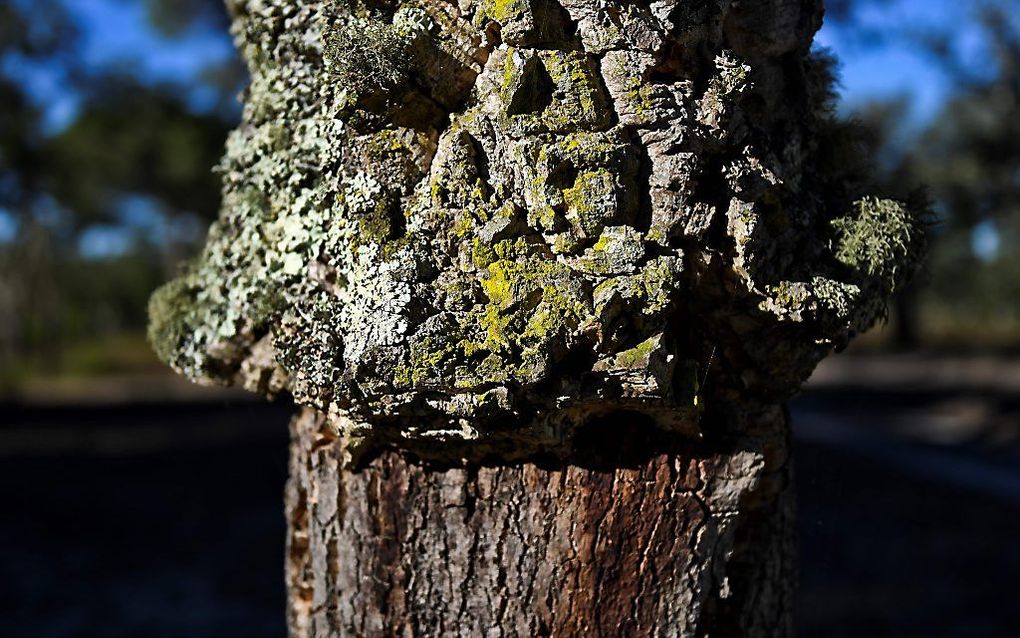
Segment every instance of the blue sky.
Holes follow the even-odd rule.
[[[210,62],[220,61],[235,55],[228,35],[212,29],[191,30],[172,40],[159,36],[148,23],[144,3],[138,0],[65,0],[65,4],[82,28],[84,36],[83,58],[86,64],[93,66],[110,66],[122,61],[138,65],[137,72],[157,79],[178,80],[192,77]]]
[[[936,115],[952,92],[952,81],[934,60],[921,49],[910,34],[921,35],[926,32],[947,32],[952,34],[952,49],[957,59],[971,69],[979,70],[988,65],[988,53],[982,31],[975,19],[974,12],[979,3],[973,0],[861,0],[855,12],[853,24],[842,24],[827,20],[816,38],[816,44],[832,49],[841,61],[841,90],[845,109],[850,110],[870,101],[904,95],[912,99],[913,124],[921,125]],[[869,33],[878,38],[868,38]]]
[[[61,0],[81,33],[81,47],[78,57],[83,67],[94,69],[116,69],[120,67],[152,84],[171,83],[182,86],[189,104],[199,110],[212,108],[214,97],[198,85],[197,77],[209,64],[229,59],[235,55],[228,33],[210,29],[193,29],[172,39],[160,36],[149,23],[143,0]],[[3,71],[24,81],[37,101],[45,107],[47,130],[58,131],[75,117],[78,102],[73,92],[67,90],[64,75],[60,67],[49,63],[27,64],[24,59],[9,59],[3,66]]]

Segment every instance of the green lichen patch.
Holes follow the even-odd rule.
[[[608,222],[616,217],[619,210],[615,175],[604,168],[580,173],[572,186],[563,191],[563,198],[566,205],[566,215],[568,220],[577,225],[583,234],[588,237],[597,237]]]
[[[498,23],[501,40],[515,46],[536,46],[559,43],[568,38],[570,18],[556,0],[481,0],[473,20],[477,28],[484,29],[489,28],[489,21]]]
[[[510,48],[504,52],[502,87],[500,93],[503,103],[503,113],[509,130],[516,135],[550,132],[563,133],[581,130],[597,131],[608,129],[612,116],[612,110],[593,61],[583,52]]]
[[[463,337],[460,325],[453,313],[445,313],[431,317],[425,321],[411,340],[407,362],[397,367],[394,378],[394,385],[401,389],[450,387],[454,382],[455,368],[458,362],[459,344]]]
[[[637,162],[630,147],[614,133],[584,132],[565,136],[554,143],[539,146],[523,144],[515,149],[526,176],[525,200],[528,207],[528,223],[550,238],[554,253],[569,254],[577,252],[599,237],[606,226],[626,224],[632,221],[637,208],[636,186]]]
[[[593,310],[597,321],[600,351],[615,351],[624,343],[633,342],[634,338],[643,339],[659,331],[676,304],[684,280],[683,265],[680,257],[657,257],[647,262],[638,274],[612,277],[599,284],[593,291]]]
[[[479,22],[489,19],[505,24],[513,20],[522,18],[530,14],[531,10],[531,2],[528,0],[483,0],[476,14],[476,20]]]
[[[630,226],[605,227],[595,244],[588,248],[578,261],[578,268],[583,271],[601,275],[612,275],[633,272],[638,269],[645,253],[644,236]]]
[[[742,61],[730,51],[722,51],[715,59],[716,74],[712,78],[706,91],[700,100],[698,116],[699,121],[709,129],[720,132],[727,126],[738,104],[738,97],[751,89],[750,82],[751,67]]]
[[[189,351],[189,340],[195,332],[193,317],[196,292],[185,279],[181,278],[170,282],[156,290],[150,299],[148,309],[149,316],[148,339],[157,355],[166,362],[181,361],[181,353]]]
[[[543,376],[548,365],[563,354],[583,324],[590,321],[592,314],[590,294],[565,265],[532,256],[525,256],[514,260],[500,259],[489,264],[480,285],[488,303],[468,316],[469,326],[466,333],[478,335],[461,343],[466,353],[487,352],[499,357],[504,363],[497,376],[504,376],[511,361],[520,361],[515,367],[519,376],[533,381]],[[484,368],[479,368],[479,382],[494,382],[494,378],[485,378]]]
[[[775,314],[783,319],[798,322],[813,321],[818,323],[825,335],[845,333],[854,321],[854,313],[861,307],[860,288],[856,285],[816,275],[809,282],[784,281],[768,287],[766,297],[762,302],[761,308]]]

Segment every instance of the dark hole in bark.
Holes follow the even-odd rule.
[[[712,210],[710,224],[704,236],[709,245],[724,245],[726,230],[726,216],[732,194],[725,173],[725,159],[723,155],[714,155],[703,160],[692,196],[692,200],[709,206]]]
[[[447,112],[420,87],[416,87],[414,90],[405,92],[399,99],[388,98],[382,106],[373,107],[383,112],[388,112],[392,122],[398,126],[426,132],[442,129],[448,116]]]
[[[367,0],[366,5],[371,9],[373,9],[381,13],[389,20],[391,20],[397,8],[397,4],[395,0]]]
[[[482,182],[486,189],[491,189],[490,182],[489,159],[485,150],[480,141],[469,133],[465,133],[464,138],[464,143],[469,146],[471,154],[473,155],[474,163],[478,173],[478,177]]]
[[[569,12],[559,2],[551,0],[541,0],[534,5],[538,8],[537,15],[540,24],[540,28],[544,35],[542,44],[557,43],[574,40],[577,33],[577,23],[571,19]]]
[[[525,64],[522,74],[521,84],[512,97],[507,109],[508,115],[518,115],[543,112],[552,102],[553,92],[555,85],[539,58],[531,58]]]
[[[728,205],[729,195],[729,188],[725,175],[725,158],[721,155],[713,155],[702,160],[702,164],[697,176],[692,199],[698,202],[704,202],[724,211]]]
[[[407,219],[399,205],[400,201],[398,197],[393,197],[387,207],[387,214],[389,225],[388,240],[395,240],[404,237],[407,233]]]
[[[547,181],[550,185],[560,189],[566,189],[574,186],[578,173],[578,169],[570,159],[564,159],[551,168]]]
[[[636,411],[628,410],[619,410],[595,417],[579,429],[574,436],[574,454],[571,462],[579,466],[594,470],[609,470],[625,467],[641,467],[653,456],[668,449],[670,438],[655,423],[651,417]]]
[[[636,175],[638,196],[638,204],[633,225],[642,232],[647,232],[650,228],[652,223],[653,207],[651,195],[651,179],[653,167],[647,148],[635,132],[631,137],[632,143],[637,150],[638,171]]]

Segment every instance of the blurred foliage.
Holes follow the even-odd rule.
[[[244,81],[243,69],[236,59],[210,61],[196,76],[156,84],[135,58],[100,67],[83,55],[85,25],[79,25],[69,0],[8,0],[0,5],[0,221],[9,236],[0,235],[0,388],[26,375],[109,370],[120,351],[100,348],[96,344],[123,343],[123,334],[139,335],[144,332],[146,300],[152,289],[174,272],[176,264],[197,248],[205,224],[216,215],[219,199],[219,180],[212,170],[221,153],[226,134],[239,116],[234,96]],[[198,32],[226,39],[227,17],[221,0],[145,0],[154,47]],[[54,127],[47,103],[34,83],[40,73],[59,80],[61,95],[72,99],[77,108],[67,122]],[[200,111],[187,99],[197,84],[214,97],[212,106]],[[136,0],[107,0],[128,5]]]
[[[150,20],[155,28],[163,35],[169,37],[179,36],[196,27],[226,31],[230,25],[223,0],[144,0]],[[138,0],[122,0],[130,3]]]
[[[959,345],[968,343],[1014,347],[1020,345],[1020,252],[1015,249],[1020,238],[1020,24],[1008,2],[974,2],[974,18],[982,34],[986,56],[962,55],[954,45],[952,32],[915,34],[918,48],[933,57],[956,91],[937,116],[915,137],[900,135],[909,107],[903,99],[868,106],[859,114],[870,130],[883,189],[901,197],[915,184],[925,184],[940,216],[923,286],[900,301],[900,338],[909,341],[915,334],[930,342]]]
[[[169,87],[146,87],[122,76],[102,79],[76,119],[64,130],[39,144],[39,151],[46,159],[47,192],[75,213],[75,223],[80,226],[101,221],[116,221],[109,218],[116,210],[111,204],[119,196],[127,194],[144,195],[155,199],[172,212],[192,212],[210,220],[215,216],[219,194],[219,180],[212,170],[222,152],[227,125],[219,116],[192,113],[174,97]]]

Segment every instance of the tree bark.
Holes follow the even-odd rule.
[[[353,469],[344,469],[344,446],[317,412],[306,409],[292,421],[291,476],[286,492],[288,535],[287,573],[289,628],[294,638],[342,636],[792,636],[791,606],[795,580],[787,416],[783,409],[774,407],[734,416],[744,434],[691,442],[663,437],[633,412],[606,416],[581,433],[576,456],[567,463],[531,461],[506,465],[435,467],[390,450],[377,452]]]
[[[150,301],[150,336],[160,357],[200,382],[235,383],[270,396],[286,390],[303,409],[293,423],[292,478],[288,486],[290,628],[294,638],[345,636],[789,636],[793,577],[787,418],[782,407],[824,355],[873,323],[919,258],[923,236],[911,206],[865,196],[855,133],[835,118],[830,61],[810,49],[823,13],[819,0],[232,0],[236,41],[252,72],[242,124],[230,138],[222,165],[225,203],[201,257]]]

